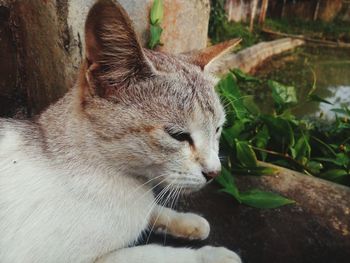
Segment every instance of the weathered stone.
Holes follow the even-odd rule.
[[[294,263],[348,263],[350,256],[350,188],[278,167],[278,174],[260,177],[242,176],[236,178],[237,183],[242,191],[255,188],[279,193],[296,201],[296,204],[274,209],[257,209],[240,204],[227,194],[219,193],[219,187],[213,184],[202,191],[187,197],[180,204],[180,210],[185,211],[197,212],[207,218],[211,225],[211,234],[207,240],[199,242],[173,239],[168,236],[152,236],[149,242],[157,242],[168,245],[199,247],[205,245],[225,246],[235,251],[241,255],[243,262],[252,263],[269,263],[273,262]]]
[[[207,35],[210,9],[209,0],[195,0],[191,1],[183,0],[164,0],[164,16],[162,25],[163,31],[161,41],[164,44],[158,49],[172,53],[180,53],[202,48],[206,46],[207,42]],[[153,0],[119,0],[130,16],[133,21],[136,30],[144,46],[146,46],[149,38],[149,15]],[[89,9],[96,0],[70,0],[68,3],[68,22],[69,26],[72,30],[73,37],[83,39],[84,34],[83,29],[86,15]]]
[[[254,69],[258,66],[262,64],[265,60],[273,56],[294,48],[304,44],[305,42],[299,39],[285,38],[277,40],[266,42],[261,42],[249,48],[247,48],[237,53],[232,53],[223,58],[219,65],[217,67],[217,72],[225,73],[234,68],[238,68],[245,72],[249,73],[253,73]]]
[[[207,43],[208,26],[210,9],[209,0],[164,0],[164,20],[162,24],[164,31],[161,40],[164,45],[160,49],[160,50],[172,53],[179,53],[204,48]]]

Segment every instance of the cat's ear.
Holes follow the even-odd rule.
[[[85,26],[86,67],[86,72],[89,84],[94,85],[98,92],[102,94],[106,92],[104,89],[114,86],[122,85],[136,79],[144,79],[153,75],[153,69],[144,54],[141,46],[134,30],[130,19],[126,12],[120,4],[111,0],[100,0],[90,9]]]
[[[218,64],[220,64],[220,60],[227,54],[236,46],[240,43],[242,39],[237,38],[231,40],[225,41],[215,45],[196,51],[191,52],[185,55],[188,57],[189,62],[198,66],[203,70],[208,72],[215,73]]]

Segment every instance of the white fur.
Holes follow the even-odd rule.
[[[138,187],[133,179],[117,176],[111,177],[97,165],[79,165],[79,169],[68,170],[64,167],[54,168],[42,155],[38,158],[33,158],[29,155],[23,140],[20,135],[8,127],[0,141],[1,148],[0,157],[0,263],[59,262],[93,262],[97,257],[114,249],[125,247],[136,240],[139,235],[147,227],[150,205],[153,200],[152,192],[145,192],[149,189]],[[138,191],[128,191],[137,187]],[[34,151],[31,156],[36,156]]]
[[[199,250],[167,248],[154,245],[123,249],[134,242],[146,227],[151,217],[156,218],[156,225],[164,224],[164,220],[174,221],[181,230],[177,235],[176,229],[169,228],[169,233],[191,239],[205,239],[209,233],[209,225],[205,219],[193,214],[177,213],[169,209],[156,206],[153,211],[153,195],[149,188],[142,185],[134,179],[119,175],[95,163],[79,161],[74,165],[58,166],[52,164],[35,144],[30,144],[20,132],[31,126],[17,122],[5,123],[0,131],[0,263],[35,263],[39,262],[58,263],[90,263],[97,262],[139,263],[173,262],[194,263],[233,263],[240,262],[238,257],[232,252],[222,248],[207,247]],[[189,228],[187,236],[180,233]]]

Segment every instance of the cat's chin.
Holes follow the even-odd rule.
[[[182,194],[190,194],[194,192],[196,192],[202,189],[206,186],[206,183],[202,183],[204,184],[194,184],[190,185],[180,184],[174,184],[170,185],[170,187],[166,185],[164,186],[163,187],[163,188],[168,187],[175,190],[179,190]]]

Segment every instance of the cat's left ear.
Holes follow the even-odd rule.
[[[110,0],[98,0],[89,11],[85,26],[85,49],[86,53],[85,66],[85,76],[90,88],[102,96],[107,96],[109,91],[121,86],[126,85],[131,81],[149,78],[154,74],[153,68],[147,59],[140,44],[128,15],[124,9],[118,2]]]
[[[229,53],[236,46],[240,43],[242,39],[236,38],[237,39],[228,40],[212,46],[196,51],[188,52],[190,53],[185,54],[189,62],[198,66],[203,70],[208,72],[215,73],[217,69],[218,64],[220,64],[220,60],[225,57],[225,55]]]

